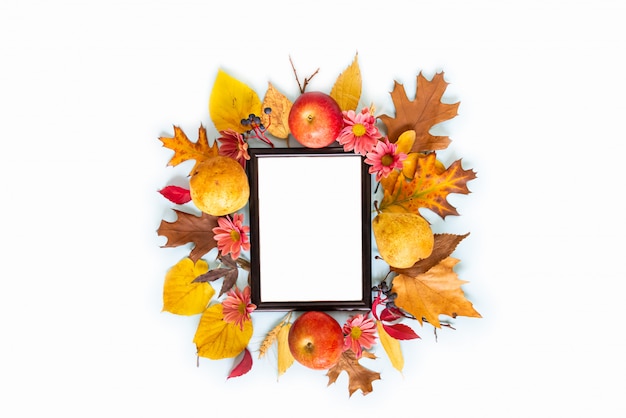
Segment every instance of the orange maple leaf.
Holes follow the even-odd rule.
[[[364,396],[373,391],[372,381],[380,379],[380,374],[364,367],[358,361],[355,354],[350,349],[343,352],[338,361],[326,374],[329,378],[328,386],[334,383],[344,369],[348,374],[349,378],[349,392],[350,396],[360,388]],[[364,351],[362,356],[366,357],[375,358],[371,353]]]
[[[448,136],[434,136],[430,134],[430,129],[435,125],[455,117],[460,103],[448,104],[441,102],[441,98],[448,84],[444,79],[443,72],[435,74],[433,80],[429,81],[420,73],[417,77],[415,100],[409,100],[402,84],[395,82],[391,95],[396,111],[396,118],[386,115],[381,115],[380,118],[387,128],[387,136],[391,142],[395,142],[401,133],[408,130],[415,130],[417,135],[411,151],[420,152],[445,149],[451,141]]]
[[[461,286],[467,282],[459,279],[453,268],[460,261],[452,257],[448,257],[425,273],[413,277],[401,274],[393,278],[392,291],[397,294],[395,304],[411,314],[423,325],[423,319],[440,329],[439,315],[447,315],[453,318],[460,316],[481,318],[481,316],[473,307],[472,303],[466,299]]]
[[[446,200],[449,193],[468,194],[467,182],[477,177],[473,170],[463,170],[461,160],[457,160],[442,172],[437,164],[436,153],[432,152],[416,160],[416,168],[414,177],[409,181],[402,173],[397,172],[393,173],[381,184],[384,190],[384,195],[379,207],[381,211],[419,213],[419,208],[428,208],[443,218],[449,215],[458,215],[457,210]]]
[[[217,217],[203,212],[200,217],[174,209],[177,216],[177,220],[173,222],[162,220],[160,225],[157,231],[158,235],[167,237],[167,243],[161,247],[174,247],[190,243],[196,244],[188,257],[195,263],[204,255],[217,246],[212,229],[217,226]]]
[[[213,145],[209,147],[206,129],[201,125],[199,129],[198,138],[197,142],[191,142],[180,127],[174,126],[174,137],[162,137],[158,138],[162,141],[163,146],[173,150],[174,154],[168,163],[168,166],[175,166],[188,160],[195,160],[195,164],[189,173],[193,173],[198,164],[207,158],[218,154],[218,145],[216,140]]]

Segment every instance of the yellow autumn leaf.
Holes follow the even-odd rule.
[[[379,339],[389,358],[391,363],[394,368],[401,372],[404,366],[404,360],[403,355],[401,350],[400,341],[396,339],[391,337],[385,330],[381,322],[380,321],[376,321],[377,328]]]
[[[233,358],[240,354],[247,346],[253,334],[253,327],[251,321],[245,321],[242,330],[238,325],[224,321],[223,308],[223,304],[219,303],[211,306],[204,311],[194,337],[193,342],[196,344],[198,356],[213,359]]]
[[[409,154],[414,143],[415,142],[416,134],[414,130],[407,130],[401,134],[396,142],[397,147],[397,151],[402,153]]]
[[[278,375],[280,376],[286,372],[294,363],[294,358],[289,348],[288,341],[289,330],[290,330],[292,323],[287,323],[280,329],[277,336],[278,358]]]
[[[344,72],[340,74],[331,90],[330,95],[339,105],[342,111],[352,110],[356,110],[360,99],[362,86],[362,81],[360,69],[358,63],[358,53],[349,67]]]
[[[280,92],[270,83],[268,83],[268,88],[263,101],[262,108],[270,108],[272,113],[268,114],[263,113],[261,116],[262,123],[266,126],[269,133],[277,138],[284,139],[288,138],[290,132],[288,122],[289,113],[293,104],[285,95]]]
[[[194,279],[208,271],[208,264],[203,260],[199,260],[195,263],[189,258],[184,258],[169,270],[166,274],[163,290],[163,310],[174,314],[183,315],[193,315],[202,313],[215,293],[215,291],[209,283],[193,283]]]
[[[262,109],[261,102],[256,92],[244,83],[236,79],[220,69],[218,72],[210,97],[209,104],[209,113],[214,125],[218,131],[230,129],[234,130],[240,133],[246,132],[249,128],[241,124],[241,119],[247,119],[251,113],[261,117]]]

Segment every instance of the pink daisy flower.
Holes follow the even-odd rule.
[[[251,228],[243,225],[243,214],[234,214],[232,219],[228,216],[218,218],[218,226],[212,229],[214,234],[214,238],[217,243],[219,252],[223,255],[231,254],[232,259],[235,260],[239,257],[242,249],[246,251],[250,249],[250,243],[247,234]]]
[[[349,318],[343,327],[344,339],[344,351],[349,349],[353,351],[358,359],[362,356],[362,348],[369,349],[375,344],[375,321],[364,314],[359,314]]]
[[[251,291],[249,286],[246,286],[243,290],[243,292],[236,287],[229,291],[226,298],[223,302],[223,313],[225,321],[239,326],[243,330],[244,323],[251,320],[250,314],[256,309],[256,305],[251,303]]]
[[[395,169],[403,169],[403,161],[407,158],[407,154],[399,152],[397,152],[397,144],[393,143],[390,143],[386,136],[383,140],[379,141],[371,151],[367,153],[365,163],[366,163],[372,166],[368,169],[370,174],[376,173],[376,181],[380,181],[382,177],[386,177]]]
[[[343,111],[344,127],[338,136],[337,141],[343,146],[345,151],[352,151],[365,156],[376,144],[381,135],[378,129],[375,125],[376,119],[369,108],[365,107],[358,115],[354,110]]]
[[[223,130],[219,132],[222,136],[217,139],[221,144],[219,148],[219,155],[227,156],[237,160],[245,169],[246,163],[250,158],[248,151],[248,145],[241,134],[233,130]]]

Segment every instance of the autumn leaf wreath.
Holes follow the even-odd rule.
[[[402,372],[404,363],[401,345],[406,341],[420,338],[409,323],[452,329],[452,319],[458,316],[481,318],[466,296],[454,268],[460,260],[451,256],[457,245],[470,234],[435,233],[419,210],[428,210],[442,218],[460,215],[447,199],[451,193],[470,194],[467,183],[477,177],[475,171],[463,168],[460,159],[446,167],[436,154],[451,144],[450,137],[431,134],[432,127],[456,116],[459,103],[443,103],[442,97],[447,87],[443,72],[437,73],[429,80],[419,72],[414,99],[408,97],[403,85],[395,81],[391,93],[395,115],[377,114],[373,104],[359,108],[362,84],[357,54],[328,92],[306,90],[317,71],[301,82],[290,58],[298,90],[285,95],[269,83],[262,102],[253,89],[222,70],[218,71],[209,99],[209,115],[219,135],[210,142],[205,126],[199,126],[197,141],[191,141],[179,126],[173,126],[173,136],[160,136],[161,144],[173,152],[168,167],[194,160],[186,185],[167,185],[158,191],[174,206],[175,221],[162,220],[156,232],[167,239],[163,247],[189,246],[190,253],[166,272],[163,288],[163,311],[178,315],[200,317],[194,339],[198,358],[234,360],[228,379],[245,375],[253,368],[253,351],[259,359],[271,352],[277,356],[277,375],[282,376],[293,364],[325,371],[330,386],[344,370],[348,375],[350,397],[358,389],[365,395],[373,391],[372,383],[382,377],[360,363],[362,359],[376,359],[376,347],[379,343],[394,368]],[[361,156],[375,182],[372,227],[376,246],[371,258],[387,263],[388,269],[384,277],[372,277],[372,301],[369,309],[347,312],[340,326],[337,312],[299,311],[294,308],[262,335],[258,347],[251,346],[256,305],[252,302],[249,275],[250,228],[243,216],[250,194],[246,166],[250,159],[249,147],[288,147],[323,148],[332,145]]]

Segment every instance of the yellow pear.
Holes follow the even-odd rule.
[[[229,157],[218,155],[209,157],[198,165],[190,179],[190,193],[193,203],[202,211],[214,216],[221,216],[233,213],[245,206],[249,198],[250,191],[247,174],[238,161]]]
[[[390,266],[398,268],[408,268],[413,266],[416,262],[429,256],[432,252],[434,244],[434,236],[429,224],[423,217],[412,213],[394,213],[380,212],[374,219],[372,223],[373,232],[380,255]]]

